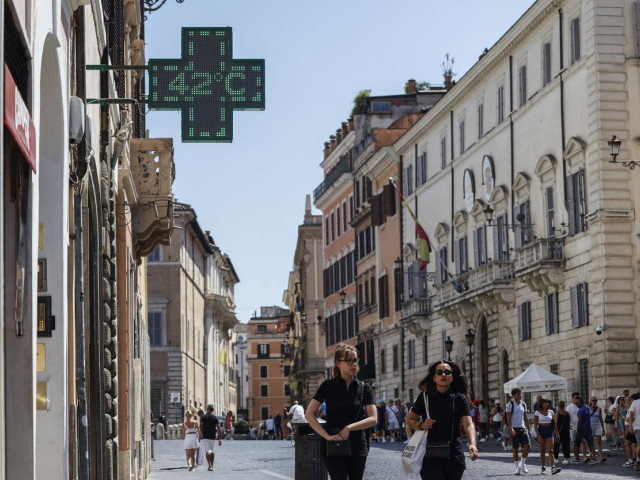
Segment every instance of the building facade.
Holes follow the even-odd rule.
[[[288,340],[290,329],[290,311],[279,307],[261,307],[261,315],[252,317],[247,324],[249,330],[247,340],[249,375],[249,422],[256,427],[270,416],[275,417],[278,413],[282,414],[285,407],[290,406],[290,402],[292,393],[289,385],[290,365],[290,348]]]
[[[635,135],[638,93],[637,6],[634,2],[568,1],[538,0],[417,124],[395,143],[394,150],[411,166],[426,157],[426,182],[412,190],[404,190],[433,243],[434,253],[423,283],[403,303],[403,322],[410,324],[417,345],[426,336],[423,350],[414,353],[430,362],[447,356],[447,339],[452,340],[450,357],[464,366],[476,398],[503,398],[502,385],[532,362],[568,379],[569,390],[601,398],[617,394],[624,388],[638,389],[638,277],[637,198],[632,192],[639,180],[634,171],[611,162],[608,143],[614,134],[623,141],[619,161],[640,158]],[[416,261],[414,222],[405,214],[403,218],[403,261],[408,270]],[[415,386],[424,371],[408,372]],[[423,301],[422,312],[412,307]]]

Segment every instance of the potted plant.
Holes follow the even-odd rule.
[[[441,65],[443,72],[445,83],[445,88],[450,89],[452,85],[452,77],[456,74],[452,70],[454,62],[454,58],[450,57],[450,53],[445,53],[445,60]]]

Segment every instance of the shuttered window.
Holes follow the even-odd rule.
[[[581,57],[581,45],[580,22],[580,17],[576,16],[570,20],[570,32],[571,48],[570,53],[571,57],[570,59],[570,63],[573,64],[578,61]]]
[[[518,306],[518,315],[519,337],[521,341],[527,340],[531,338],[530,302],[524,302]]]
[[[544,42],[542,50],[542,71],[543,77],[542,82],[544,87],[551,82],[551,69],[552,65],[551,58],[551,42]]]
[[[557,293],[553,292],[545,297],[545,318],[546,334],[548,335],[560,332],[559,331],[558,304],[557,297]]]
[[[588,311],[588,296],[587,283],[583,282],[571,287],[570,289],[571,305],[571,309],[572,327],[576,328],[588,325],[589,324]]]

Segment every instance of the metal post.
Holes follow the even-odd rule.
[[[470,383],[471,397],[473,401],[475,399],[474,384],[473,369],[473,365],[472,361],[473,359],[472,348],[472,344],[468,345],[469,349],[469,369]]]

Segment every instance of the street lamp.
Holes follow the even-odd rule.
[[[447,338],[444,343],[445,343],[445,348],[447,352],[447,356],[449,361],[451,360],[450,356],[453,346],[453,340],[451,340],[450,336],[447,336]]]
[[[469,349],[469,373],[470,383],[471,397],[473,401],[475,398],[474,390],[473,371],[473,365],[472,367],[473,358],[472,347],[475,339],[475,335],[470,328],[465,335],[465,339]]]
[[[621,142],[616,135],[613,135],[611,140],[607,142],[609,148],[609,152],[612,159],[609,163],[617,164],[617,157],[620,152]],[[620,162],[623,166],[628,168],[631,170],[635,169],[635,167],[640,165],[640,162],[631,160],[633,161],[624,161]]]
[[[151,12],[155,11],[159,9],[165,4],[167,0],[144,0],[144,9],[149,12]],[[183,0],[176,0],[177,3],[182,3],[185,1]]]

